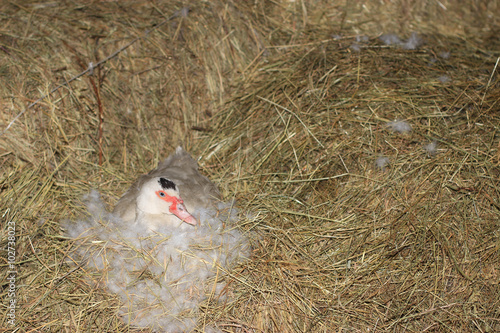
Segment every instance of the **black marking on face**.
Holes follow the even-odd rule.
[[[165,190],[171,189],[176,190],[176,186],[174,182],[168,179],[162,177],[158,179],[160,180],[158,181],[162,188]]]

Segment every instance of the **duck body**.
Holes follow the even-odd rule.
[[[157,168],[144,175],[140,176],[124,195],[119,199],[112,213],[117,216],[127,225],[141,226],[150,231],[157,231],[163,228],[189,228],[197,224],[196,218],[191,214],[198,209],[209,207],[220,200],[220,194],[216,186],[207,178],[199,172],[197,162],[181,147],[177,147],[175,152],[159,164]]]

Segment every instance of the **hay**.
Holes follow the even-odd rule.
[[[405,1],[389,3],[373,1],[343,5],[304,1],[202,2],[190,5],[188,13],[183,2],[29,2],[0,4],[0,52],[1,132],[28,105],[46,94],[0,137],[2,220],[16,222],[16,327],[22,332],[141,331],[119,320],[120,298],[88,283],[88,273],[65,263],[72,242],[60,231],[61,220],[77,218],[84,209],[81,198],[93,188],[98,189],[111,207],[138,174],[150,170],[180,143],[199,158],[204,173],[217,183],[226,199],[237,199],[238,207],[250,217],[241,221],[240,229],[251,235],[254,250],[251,260],[218,277],[227,284],[223,292],[227,299],[212,294],[201,307],[196,330],[212,327],[231,332],[424,331],[500,331],[499,148],[498,136],[500,88],[498,81],[498,1],[462,3],[458,1]],[[415,31],[424,43],[414,50],[384,44],[378,37],[393,33],[406,42]],[[98,68],[49,94],[54,89],[138,38],[134,43]],[[2,299],[9,299],[9,261],[2,255]],[[412,126],[410,132],[400,133],[387,126],[400,119]],[[0,327],[8,327],[8,305],[2,306]],[[2,249],[8,246],[8,227],[2,227]],[[154,30],[150,30],[179,10],[181,14]],[[390,161],[381,168],[375,162],[382,156]]]

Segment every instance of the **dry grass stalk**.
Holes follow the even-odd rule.
[[[241,221],[241,228],[255,235],[253,260],[227,273],[229,301],[218,302],[215,294],[203,306],[198,330],[214,325],[227,332],[312,332],[349,331],[440,332],[495,331],[500,329],[499,185],[498,100],[498,39],[493,39],[498,28],[498,1],[466,4],[452,1],[404,1],[381,7],[377,0],[340,8],[329,2],[227,2],[196,3],[187,14],[176,17],[103,65],[98,99],[88,78],[83,76],[48,96],[27,112],[0,139],[1,185],[0,204],[4,221],[16,221],[17,315],[20,331],[142,331],[123,324],[117,316],[119,300],[88,282],[88,272],[67,265],[64,259],[72,242],[61,236],[60,221],[82,213],[80,198],[92,188],[98,188],[111,206],[138,174],[149,170],[180,142],[199,156],[204,172],[218,182],[225,196],[237,198],[239,206],[256,216]],[[105,58],[186,5],[176,0],[158,4],[142,1],[131,3],[73,3],[1,4],[0,57],[1,124],[3,129],[24,107],[82,71],[77,58],[84,63]],[[427,44],[414,51],[383,45],[376,37],[392,30],[407,38],[412,30],[423,34]],[[413,131],[405,134],[390,131],[386,125],[395,119],[410,122]],[[381,156],[390,160],[383,171],[374,163]],[[435,141],[438,149],[433,155],[421,147]],[[7,229],[2,229],[2,243],[5,248]],[[99,143],[99,123],[104,125]],[[2,327],[8,327],[2,311]],[[4,269],[0,278],[6,287]],[[4,255],[0,265],[7,267]]]

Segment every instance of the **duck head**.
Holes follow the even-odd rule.
[[[176,184],[168,178],[162,177],[154,177],[146,182],[142,187],[137,198],[137,209],[145,214],[158,215],[174,215],[184,222],[195,226],[197,223],[196,219],[187,211]]]

